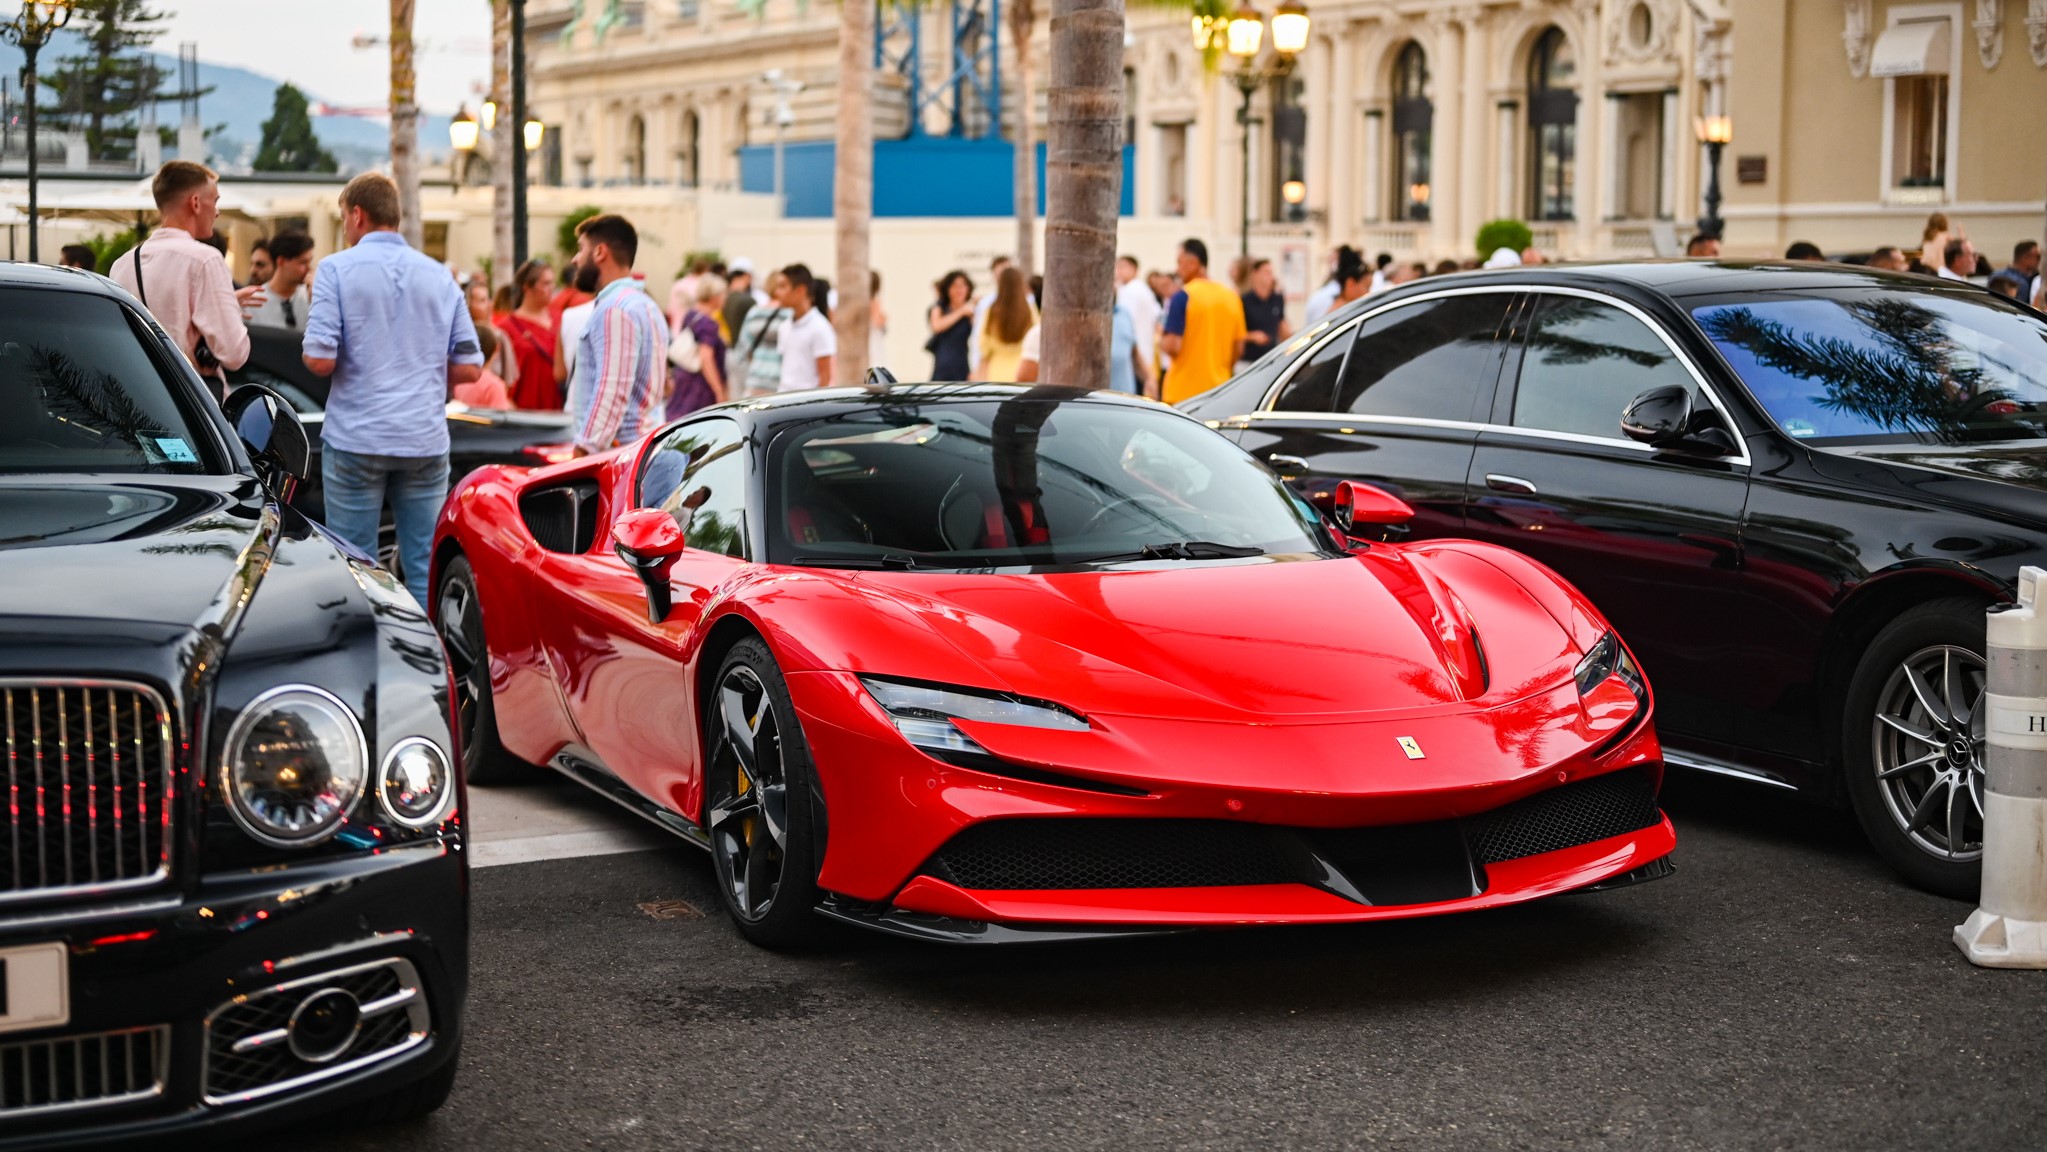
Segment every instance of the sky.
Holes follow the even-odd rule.
[[[172,14],[154,50],[176,56],[180,42],[195,42],[202,61],[243,67],[295,83],[316,98],[341,106],[382,106],[388,104],[388,54],[381,39],[388,33],[388,3],[374,0],[155,0],[155,6]],[[473,108],[482,98],[471,91],[489,80],[490,5],[487,0],[416,0],[414,34],[420,46],[415,58],[419,104],[428,113],[450,114],[465,101]],[[376,36],[380,42],[367,50],[351,47],[358,33]]]

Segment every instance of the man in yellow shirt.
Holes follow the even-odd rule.
[[[1164,381],[1163,398],[1169,405],[1196,396],[1219,385],[1231,376],[1245,344],[1246,324],[1241,298],[1231,288],[1207,278],[1208,249],[1200,239],[1187,239],[1178,250],[1178,270],[1185,287],[1171,298],[1164,321],[1159,349],[1172,360]]]

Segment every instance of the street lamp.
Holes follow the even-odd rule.
[[[543,122],[538,120],[527,120],[523,126],[523,140],[525,152],[536,152],[540,150],[544,139],[545,126]]]
[[[1220,32],[1227,53],[1238,62],[1232,77],[1240,91],[1241,101],[1237,118],[1241,131],[1242,206],[1239,255],[1248,257],[1250,224],[1250,167],[1251,105],[1253,96],[1261,86],[1291,74],[1298,54],[1308,46],[1309,16],[1300,0],[1282,0],[1272,16],[1272,62],[1259,65],[1266,23],[1260,12],[1246,4],[1230,16]],[[1196,17],[1192,26],[1196,48],[1206,50],[1215,42],[1219,20]]]
[[[0,37],[17,45],[24,53],[23,81],[26,106],[26,129],[28,153],[28,202],[29,234],[28,257],[31,263],[39,261],[37,101],[36,63],[39,50],[46,45],[56,31],[67,24],[73,11],[74,0],[24,0],[21,11],[13,21],[0,26]]]
[[[467,112],[466,105],[460,108],[449,124],[449,135],[451,144],[456,153],[455,162],[454,182],[458,188],[466,181],[472,155],[478,144],[480,134],[478,121]]]
[[[1281,191],[1282,199],[1288,206],[1288,219],[1297,223],[1304,218],[1304,205],[1306,197],[1306,184],[1299,180],[1289,180],[1284,182]]]
[[[1705,214],[1697,220],[1700,233],[1717,239],[1721,237],[1724,224],[1719,212],[1722,196],[1720,188],[1720,172],[1723,150],[1732,138],[1731,118],[1724,115],[1701,117],[1695,127],[1697,138],[1706,146],[1708,161],[1708,183],[1704,197]]]
[[[509,158],[512,168],[513,265],[515,270],[526,262],[529,247],[527,206],[528,154],[539,149],[540,137],[537,121],[528,120],[525,89],[526,79],[526,61],[525,0],[510,0],[510,113],[513,123],[523,125],[523,131],[515,156]]]

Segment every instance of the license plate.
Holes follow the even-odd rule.
[[[60,942],[0,949],[0,1033],[61,1025],[69,1020],[68,989],[68,948]]]

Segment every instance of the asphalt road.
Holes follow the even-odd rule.
[[[476,872],[474,986],[463,1071],[450,1104],[421,1124],[278,1141],[310,1150],[1117,1148],[1366,1147],[1480,1149],[1563,1148],[2035,1149],[2047,1147],[2047,974],[1973,970],[1947,939],[1967,907],[1901,887],[1862,845],[1846,816],[1813,811],[1754,787],[1691,779],[1666,794],[1680,833],[1677,876],[1639,888],[1458,917],[1328,929],[1247,931],[1011,951],[926,947],[850,933],[834,950],[792,957],[747,946],[718,911],[707,858],[687,847],[504,865]],[[591,823],[620,820],[567,793],[542,791]]]

